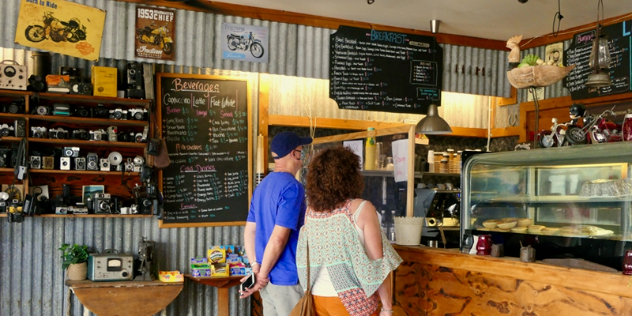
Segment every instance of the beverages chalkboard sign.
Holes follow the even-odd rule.
[[[158,118],[162,137],[166,140],[171,164],[161,172],[160,183],[164,198],[164,218],[161,222],[161,227],[182,227],[244,224],[247,217],[251,187],[251,175],[249,126],[250,108],[248,99],[249,93],[248,82],[244,79],[197,75],[169,74],[157,74],[158,98]]]
[[[610,69],[605,72],[609,72],[612,83],[611,86],[600,88],[591,88],[584,86],[589,75],[593,73],[589,66],[589,62],[592,45],[595,34],[595,29],[575,34],[571,46],[565,51],[564,58],[564,65],[571,65],[575,64],[576,66],[564,80],[564,85],[569,91],[573,100],[583,99],[615,94],[630,92],[631,63],[630,49],[631,45],[632,20],[603,27],[602,32],[607,35],[611,57]]]
[[[335,99],[340,109],[345,109],[425,114],[429,105],[434,103],[440,106],[442,79],[443,51],[434,37],[382,31],[344,26],[340,26],[338,30],[330,36],[330,98]]]

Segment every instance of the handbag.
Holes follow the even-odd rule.
[[[307,290],[304,296],[299,300],[297,304],[292,310],[289,316],[315,316],[314,305],[313,299],[311,294],[310,277],[310,271],[309,248],[309,244],[307,240]]]

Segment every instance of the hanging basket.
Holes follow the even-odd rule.
[[[567,76],[570,71],[574,69],[575,65],[565,67],[561,67],[552,65],[541,65],[537,66],[530,66],[518,68],[515,68],[507,72],[507,76],[508,80],[513,87],[520,89],[520,88],[539,87],[545,87],[555,83]]]

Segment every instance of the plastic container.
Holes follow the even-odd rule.
[[[632,141],[632,114],[626,114],[622,125],[622,132],[623,140],[626,141]]]
[[[424,223],[424,217],[394,217],[395,226],[395,235],[396,239],[395,243],[399,245],[413,245],[411,246],[419,245],[421,241],[422,230]]]
[[[365,149],[365,156],[366,154],[365,161],[364,170],[375,170],[376,168],[376,141],[374,136],[370,136],[366,138]],[[367,129],[369,130],[367,131],[374,131],[375,129],[371,127]]]

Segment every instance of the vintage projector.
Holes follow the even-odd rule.
[[[119,281],[132,280],[134,272],[133,267],[134,258],[132,254],[122,254],[115,250],[111,249],[108,249],[103,252],[90,254],[88,261],[88,278],[92,281]]]

